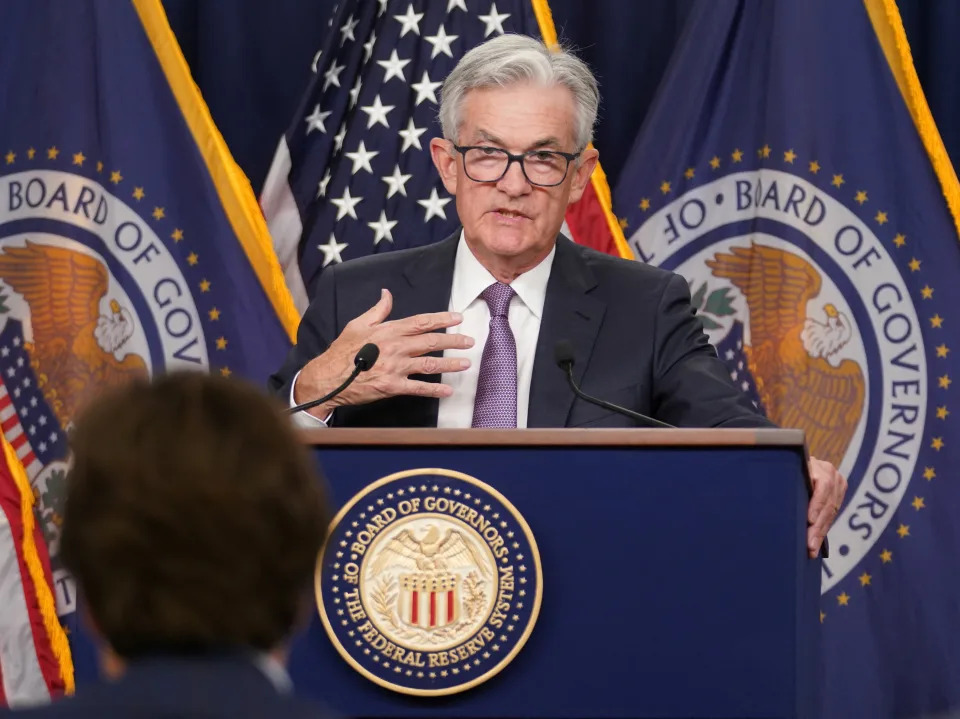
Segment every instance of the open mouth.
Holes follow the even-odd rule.
[[[492,211],[499,217],[508,220],[513,220],[515,221],[525,219],[530,219],[525,215],[517,211],[503,208]]]

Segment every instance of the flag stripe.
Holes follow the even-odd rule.
[[[160,0],[132,0],[161,67],[196,143],[196,147],[203,158],[228,220],[290,340],[294,342],[299,318],[275,253],[265,221],[248,180],[235,162],[191,76],[189,68],[170,27]]]
[[[413,590],[411,594],[411,623],[415,625],[418,623],[418,608],[419,610],[418,604],[419,600],[417,591]]]
[[[889,65],[935,171],[959,236],[960,232],[960,182],[946,149],[931,112],[914,66],[909,45],[899,12],[894,0],[864,0],[869,17]]]

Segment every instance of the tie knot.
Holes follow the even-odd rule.
[[[506,316],[509,308],[510,302],[515,293],[513,289],[508,285],[502,283],[496,282],[487,287],[480,295],[487,302],[491,316]]]

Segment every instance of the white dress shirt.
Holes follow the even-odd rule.
[[[447,331],[472,336],[476,343],[467,350],[445,350],[444,357],[466,357],[472,365],[464,371],[443,374],[441,381],[453,388],[452,396],[440,398],[437,426],[441,428],[468,428],[472,426],[473,411],[483,350],[488,335],[490,318],[489,307],[480,295],[490,285],[497,281],[472,253],[461,233],[456,255],[448,311],[463,313],[463,322]],[[529,396],[533,367],[548,282],[555,253],[555,246],[540,264],[516,278],[511,284],[515,293],[508,311],[508,320],[515,339],[517,351],[517,428],[527,427]],[[295,424],[305,428],[326,426],[326,422],[305,412],[293,416]],[[299,372],[292,383],[289,400],[290,406],[295,406],[294,389]]]
[[[465,357],[472,362],[467,370],[443,374],[441,381],[453,388],[452,396],[440,398],[437,426],[441,428],[471,428],[482,354],[488,334],[490,317],[489,307],[480,295],[490,285],[498,281],[476,259],[461,233],[456,255],[451,294],[448,311],[463,313],[463,322],[447,331],[469,335],[476,341],[472,348],[464,350],[445,350],[444,357]],[[516,278],[510,285],[516,293],[511,301],[508,313],[508,320],[515,339],[517,354],[517,426],[522,428],[527,426],[529,397],[534,359],[548,282],[555,252],[554,247],[550,253],[539,265]]]

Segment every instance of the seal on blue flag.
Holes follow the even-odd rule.
[[[451,694],[471,688],[494,676],[515,658],[534,628],[541,602],[542,574],[537,544],[526,522],[513,505],[496,490],[472,476],[446,469],[428,468],[399,472],[375,481],[345,504],[334,520],[316,571],[316,596],[321,619],[335,648],[354,669],[378,684],[398,692],[422,696]]]

